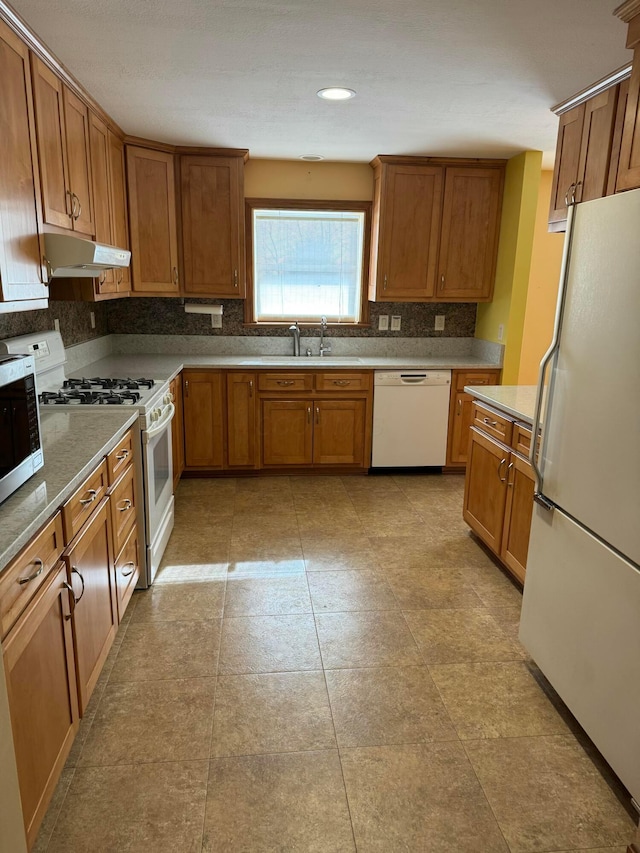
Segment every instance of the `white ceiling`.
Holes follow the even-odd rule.
[[[553,151],[558,122],[548,108],[630,60],[631,54],[624,48],[626,27],[611,14],[617,0],[178,0],[13,0],[14,7],[127,133],[174,143],[249,148],[253,157],[289,159],[305,154],[320,154],[329,160],[368,161],[377,154],[509,156],[526,149]],[[339,84],[357,90],[355,100],[328,104],[315,96],[318,88]]]

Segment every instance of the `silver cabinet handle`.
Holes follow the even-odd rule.
[[[74,195],[68,188],[65,192],[66,193],[65,198],[65,213],[67,207],[66,200],[67,196],[71,202],[71,213],[67,213],[68,216],[73,219],[75,218],[75,206]]]
[[[127,577],[131,576],[134,572],[135,568],[135,563],[132,561],[130,561],[124,564],[122,573],[123,577]],[[126,566],[131,566],[131,569],[128,571],[124,571],[124,567],[128,567]]]
[[[441,274],[441,284],[444,285],[445,281],[445,275],[443,274]]]
[[[497,427],[498,423],[497,421],[493,421],[489,418],[488,417],[484,417],[482,422],[493,427]]]
[[[174,265],[173,270],[173,276],[174,284],[177,285],[179,284],[178,269]]]
[[[316,424],[319,424],[320,422],[320,411],[319,407],[316,407]]]
[[[506,464],[506,458],[502,458],[500,462],[497,471],[500,482],[506,482],[507,477],[501,477],[500,474],[503,465]]]
[[[73,198],[77,203],[77,209],[73,216],[74,220],[77,221],[80,217],[82,213],[82,206],[79,197],[74,193],[72,193]]]
[[[122,284],[123,280],[123,274],[122,272],[118,272],[117,277],[117,285],[118,285]]]
[[[385,273],[383,281],[383,290],[386,290],[387,288],[387,276]]]
[[[351,384],[351,380],[333,380],[333,384],[338,386],[343,387],[347,386]]]
[[[514,483],[513,480],[509,480],[511,470],[512,470],[514,466],[514,462],[510,462],[507,468],[507,483],[508,487],[513,487]]]
[[[186,379],[184,381],[184,386],[185,396],[188,397],[189,395],[189,381],[190,380]]]
[[[457,404],[457,415],[460,416],[462,411],[462,400],[463,399],[459,398]]]
[[[116,460],[121,461],[125,459],[129,456],[129,451],[128,449],[124,449],[121,453],[117,454],[116,455]]]
[[[97,496],[97,490],[93,489],[88,489],[87,493],[90,497],[83,499],[79,499],[79,503],[84,506],[88,505],[95,501]]]
[[[250,380],[248,384],[249,384],[249,396],[250,398],[253,397],[253,380]]]
[[[74,591],[71,585],[67,582],[63,580],[63,588],[65,588],[69,591],[70,595],[70,603],[73,602],[72,606],[70,608],[70,613],[64,617],[67,622],[72,618],[77,602]]]
[[[575,192],[577,187],[576,183],[571,183],[568,188],[565,194],[565,206],[568,207],[575,204]]]
[[[80,596],[76,598],[74,593],[75,602],[76,606],[81,600],[84,594],[85,590],[85,582],[83,576],[79,570],[76,566],[72,566],[72,574],[77,574],[81,580],[82,586],[82,590]]]
[[[237,288],[238,288],[238,271],[236,268],[234,271],[234,287]]]
[[[307,409],[307,423],[310,424],[311,422],[311,409],[310,405]]]
[[[40,558],[36,558],[33,562],[33,565],[38,567],[36,571],[30,575],[26,577],[20,578],[18,580],[19,585],[25,584],[31,581],[37,577],[42,574],[44,566],[43,562]]]
[[[295,384],[295,380],[276,380],[276,384],[280,386],[290,386]]]
[[[125,512],[132,508],[132,504],[133,505],[131,500],[127,498],[123,500],[124,506],[118,507],[119,512]]]

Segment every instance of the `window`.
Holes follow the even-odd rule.
[[[365,203],[321,202],[310,201],[296,202],[255,200],[248,202],[251,255],[252,309],[250,320],[259,323],[274,323],[298,321],[317,323],[324,314],[330,322],[356,324],[365,322],[366,301],[363,292],[365,276],[369,205]]]

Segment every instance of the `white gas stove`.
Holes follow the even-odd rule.
[[[141,579],[139,585],[146,587],[152,583],[173,527],[174,513],[171,424],[175,411],[168,381],[142,377],[94,377],[89,368],[85,377],[66,377],[64,367],[66,359],[62,338],[58,332],[48,331],[0,341],[0,353],[33,355],[36,368],[36,384],[41,415],[46,423],[46,413],[61,405],[80,412],[90,407],[105,405],[121,405],[135,407],[140,414],[137,429],[140,451],[136,454],[139,491],[144,496],[143,509],[139,518],[140,530],[145,530],[146,552],[141,555]]]

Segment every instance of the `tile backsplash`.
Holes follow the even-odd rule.
[[[65,347],[95,339],[108,334],[106,303],[94,303],[52,300],[47,309],[0,314],[0,339],[15,337],[25,334],[54,329],[54,319],[59,319],[61,333]],[[91,327],[91,315],[92,310],[95,317],[95,328]]]

